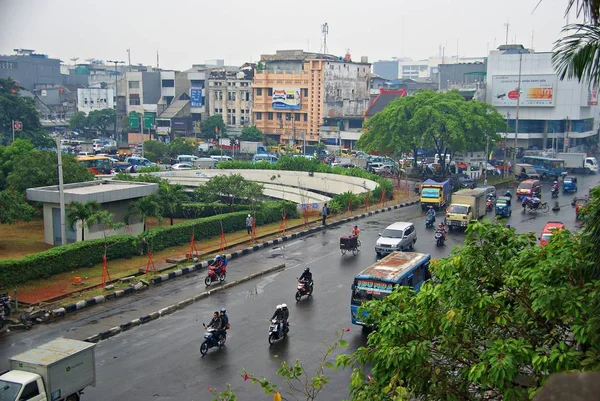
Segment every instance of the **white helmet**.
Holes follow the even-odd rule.
[[[287,309],[287,304],[283,303],[285,304],[281,304],[281,307],[285,309],[286,307]]]
[[[251,217],[251,214],[248,214],[248,217]]]
[[[282,308],[282,305],[277,305],[276,309],[279,310],[283,309]]]
[[[559,181],[554,181],[554,184],[557,184],[558,182]]]

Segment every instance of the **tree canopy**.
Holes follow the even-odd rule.
[[[366,131],[358,141],[357,146],[365,151],[392,154],[413,151],[422,146],[433,147],[439,155],[445,155],[449,151],[477,151],[485,149],[486,140],[488,136],[492,145],[498,138],[497,132],[505,128],[504,118],[496,109],[484,102],[467,101],[456,91],[439,93],[431,91],[418,91],[415,95],[396,99],[369,120],[365,125]]]
[[[263,194],[264,187],[262,184],[247,180],[238,174],[234,174],[228,175],[224,174],[213,177],[206,183],[195,190],[194,194],[196,199],[200,201],[215,201],[223,198],[227,198],[227,202],[231,205],[240,200],[254,202]]]
[[[564,230],[554,234],[548,246],[539,246],[533,234],[515,234],[514,229],[508,229],[499,224],[477,222],[469,226],[464,245],[454,250],[450,255],[431,264],[432,278],[415,294],[409,287],[398,287],[389,297],[363,305],[369,315],[367,321],[376,327],[368,338],[367,346],[359,348],[355,353],[340,357],[338,361],[343,366],[354,366],[350,389],[352,394],[375,400],[388,400],[396,388],[406,387],[410,393],[428,399],[481,400],[524,399],[536,392],[552,373],[574,370],[591,370],[600,368],[600,346],[593,331],[600,280],[590,275],[594,267],[581,244],[581,236]]]
[[[200,126],[201,136],[206,139],[215,138],[219,134],[222,138],[226,133],[227,128],[223,120],[222,115],[218,114],[209,117],[201,122]]]
[[[32,98],[28,97],[23,97],[20,93],[22,89],[15,81],[9,78],[0,78],[0,143],[7,143],[12,141],[12,121],[18,121],[22,122],[22,131],[15,131],[15,138],[25,139],[29,140],[37,147],[44,147],[51,146],[52,142],[41,126],[39,115]]]
[[[257,127],[253,125],[254,126],[249,126],[243,127],[241,131],[240,140],[249,141],[261,142],[264,140],[264,136],[261,130],[257,128]]]

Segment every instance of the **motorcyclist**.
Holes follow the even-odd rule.
[[[444,236],[444,240],[446,238],[446,234],[445,225],[444,226],[443,222],[440,222],[437,227],[436,232],[436,233],[439,232]]]
[[[219,315],[219,311],[215,311],[213,315],[213,317],[209,323],[206,327],[208,329],[214,329],[218,338],[221,336],[220,331],[222,324],[222,320]]]
[[[511,198],[512,198],[512,194],[510,190],[508,190],[506,191],[504,196]]]
[[[226,312],[226,308],[222,308],[220,311],[221,326],[220,331],[221,338],[221,342],[223,345],[226,341],[226,329],[227,331],[230,327],[228,314],[227,316]]]
[[[311,286],[313,285],[313,281],[312,274],[309,268],[307,267],[302,274],[299,279],[299,281],[307,283],[310,287]]]
[[[282,322],[283,322],[285,318],[283,308],[281,304],[277,305],[276,310],[271,318],[271,320],[275,320],[279,323],[279,327],[278,328],[280,334],[281,334],[282,326]]]
[[[431,217],[433,220],[434,223],[435,221],[436,213],[433,207],[434,206],[429,206],[429,208],[427,212],[427,217]]]
[[[227,261],[225,255],[217,255],[215,258],[214,263],[214,267],[215,265],[217,275],[220,275],[223,268],[227,266]]]
[[[280,305],[282,306],[282,308],[284,323],[284,330],[287,330],[289,326],[289,321],[288,323],[289,315],[289,310],[287,306],[288,305],[284,303]]]
[[[551,191],[554,192],[556,191],[557,193],[559,190],[559,186],[558,181],[554,181]]]

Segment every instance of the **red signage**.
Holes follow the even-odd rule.
[[[509,91],[507,97],[512,100],[516,100],[519,96],[519,92],[516,90],[511,90],[513,91]]]
[[[23,127],[23,125],[21,121],[14,121],[13,124],[13,129],[16,131],[22,131]]]

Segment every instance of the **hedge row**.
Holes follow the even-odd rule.
[[[195,219],[219,215],[224,213],[246,211],[251,210],[251,205],[234,205],[232,206],[218,202],[212,203],[185,203],[179,204],[175,212],[174,218],[190,218]]]
[[[46,278],[78,268],[91,266],[102,262],[102,257],[104,253],[104,239],[96,239],[64,245],[34,254],[28,255],[18,260],[0,260],[0,287],[6,289],[35,279]],[[107,238],[108,246],[107,259],[113,259],[129,257],[138,252],[139,241],[136,237],[129,235],[117,235]]]
[[[151,248],[155,251],[159,251],[166,248],[182,244],[189,242],[190,237],[193,233],[196,240],[200,241],[221,235],[221,231],[228,233],[244,229],[248,211],[230,213],[223,215],[207,217],[180,223],[172,226],[166,226],[160,227],[150,230],[144,235]],[[284,208],[285,209],[287,218],[294,218],[299,217],[295,203],[285,201],[271,202],[262,204],[255,214],[256,223],[258,226],[282,220]]]

